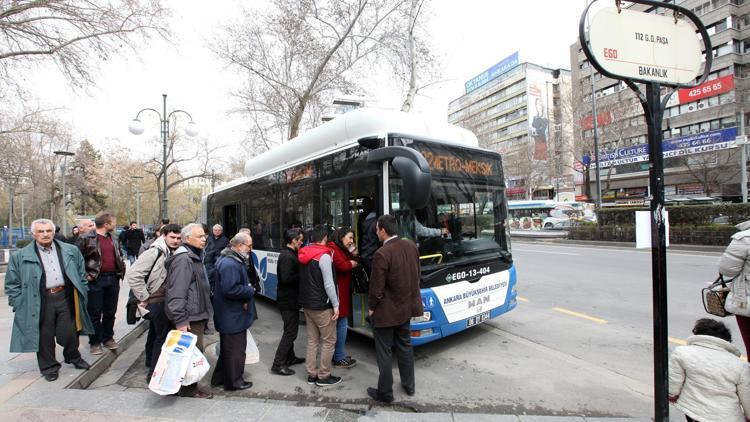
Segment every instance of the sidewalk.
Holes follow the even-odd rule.
[[[14,354],[7,352],[11,332],[13,315],[5,300],[0,299],[0,373],[0,413],[3,421],[36,421],[40,420],[71,421],[208,421],[212,420],[231,421],[383,421],[427,421],[576,422],[597,422],[648,421],[650,418],[603,418],[579,416],[504,415],[465,413],[419,413],[414,409],[397,405],[391,406],[368,405],[353,406],[342,403],[332,403],[325,407],[319,401],[305,400],[292,401],[242,397],[230,394],[210,400],[159,396],[141,388],[129,388],[116,383],[141,354],[146,336],[141,335],[146,325],[128,326],[124,320],[124,307],[128,293],[128,288],[122,288],[115,328],[115,338],[122,344],[117,354],[107,351],[96,359],[89,354],[86,339],[81,340],[81,354],[93,367],[88,371],[77,370],[70,365],[63,364],[58,381],[48,383],[40,376],[34,353]],[[62,362],[61,350],[58,346],[58,359]],[[684,420],[676,415],[673,420]]]

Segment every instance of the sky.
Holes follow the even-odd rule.
[[[135,155],[145,158],[151,150],[159,147],[158,117],[151,112],[141,115],[147,132],[139,136],[131,135],[126,127],[140,109],[148,107],[162,111],[162,94],[167,94],[167,111],[182,109],[188,111],[201,129],[200,137],[205,137],[214,145],[224,146],[219,153],[226,158],[237,152],[235,146],[245,134],[242,116],[230,112],[233,106],[231,91],[240,85],[240,77],[210,52],[210,41],[220,26],[237,14],[240,0],[217,0],[210,3],[198,0],[166,0],[172,11],[173,44],[157,39],[122,57],[115,57],[99,65],[95,77],[96,85],[83,90],[74,90],[52,69],[45,70],[31,80],[43,106],[65,108],[62,118],[70,121],[76,140],[89,139],[98,149],[117,148],[125,144]],[[522,60],[553,68],[570,68],[569,46],[576,41],[578,21],[585,4],[583,0],[433,0],[433,16],[429,25],[433,49],[442,60],[444,83],[416,101],[413,109],[433,119],[447,120],[447,103],[463,94],[465,82],[514,52],[519,51]],[[399,109],[402,101],[397,90],[380,80],[363,81],[371,106]],[[185,126],[190,119],[180,115],[177,129]]]

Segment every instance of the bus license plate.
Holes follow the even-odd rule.
[[[467,327],[470,327],[478,324],[490,319],[490,313],[491,312],[487,311],[482,313],[468,318],[467,321]]]

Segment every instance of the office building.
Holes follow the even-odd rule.
[[[735,138],[744,132],[742,123],[747,121],[745,107],[750,66],[745,63],[745,54],[750,48],[750,2],[742,0],[684,0],[677,3],[693,11],[707,28],[711,39],[713,63],[708,80],[696,88],[678,90],[671,95],[662,123],[664,138],[665,196],[671,202],[703,201],[711,199],[740,200],[740,155]],[[622,82],[603,77],[590,66],[580,46],[578,42],[570,47],[576,151],[577,195],[580,199],[596,197],[594,172],[590,169],[590,181],[585,176],[585,166],[593,155],[592,76],[595,102],[603,205],[644,205],[649,198],[649,177],[647,128],[642,107],[632,90]],[[630,9],[672,16],[672,11],[662,7],[656,8],[633,4]],[[661,95],[665,95],[672,90],[664,88]]]
[[[506,193],[509,199],[545,199],[574,200],[574,188],[572,142],[573,133],[570,103],[570,71],[562,69],[552,69],[519,60],[517,51],[465,83],[465,94],[450,103],[448,109],[448,122],[461,126],[475,133],[481,146],[502,153],[507,187]]]

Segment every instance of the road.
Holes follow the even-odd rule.
[[[417,395],[411,399],[395,388],[397,407],[426,411],[446,410],[491,413],[646,417],[652,415],[652,337],[650,254],[646,251],[605,247],[569,246],[515,242],[513,251],[519,277],[518,289],[521,300],[517,309],[508,314],[453,336],[416,349]],[[252,389],[231,395],[309,402],[328,402],[355,408],[371,405],[365,393],[367,387],[376,385],[377,374],[372,339],[352,333],[348,336],[348,353],[360,361],[354,369],[333,371],[344,378],[343,384],[324,389],[306,385],[303,366],[295,367],[297,374],[288,378],[270,375],[270,366],[281,330],[281,321],[272,303],[260,300],[258,306],[260,318],[251,329],[259,345],[262,362],[246,367],[247,377],[255,383]],[[683,343],[696,319],[705,316],[700,299],[700,288],[714,276],[718,254],[670,252],[668,256],[669,280],[670,337],[673,345]],[[119,383],[131,388],[144,388],[142,363],[137,362]],[[304,355],[305,327],[301,326],[296,348],[298,355]],[[738,345],[743,349],[734,321],[727,319]]]

